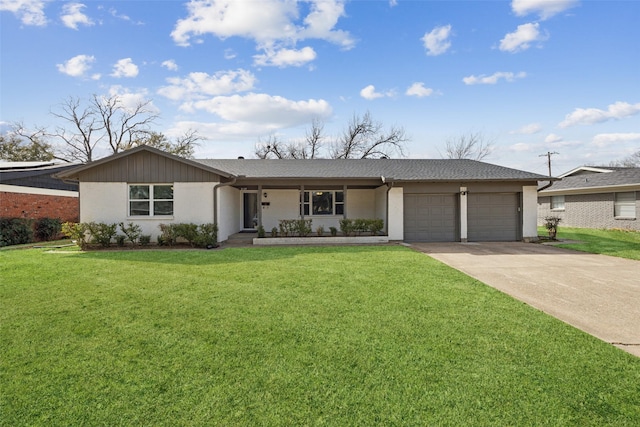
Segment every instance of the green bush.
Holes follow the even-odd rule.
[[[165,245],[172,246],[176,243],[177,237],[176,229],[175,224],[159,224],[159,227],[162,233],[158,237],[158,245],[162,246]]]
[[[35,229],[35,233],[38,239],[42,241],[47,241],[52,240],[57,237],[61,232],[61,228],[62,224],[60,218],[43,218],[37,221]]]
[[[323,236],[325,232],[324,227],[322,226],[320,226],[316,228],[316,234],[319,236]]]
[[[82,248],[86,247],[87,241],[87,225],[83,223],[66,222],[62,224],[62,233],[66,236],[72,240],[76,242],[76,244]]]
[[[280,235],[283,237],[288,237],[289,235],[293,235],[295,226],[294,227],[294,222],[298,220],[279,220],[279,227]]]
[[[23,218],[0,218],[0,247],[5,246],[24,244],[32,242],[34,238],[31,220]]]
[[[146,246],[150,244],[151,240],[151,235],[141,235],[139,239],[141,245]]]
[[[257,229],[258,238],[264,238],[266,234],[264,227],[261,224]]]
[[[121,230],[124,234],[126,236],[126,240],[130,241],[131,243],[135,245],[140,237],[142,231],[140,226],[134,223],[130,222],[126,225],[122,222],[119,225]]]
[[[294,223],[294,229],[293,227],[294,233],[295,233],[299,236],[304,237],[308,236],[312,231],[312,220],[310,219],[301,219],[299,220],[295,220]]]
[[[372,235],[376,235],[384,229],[384,221],[381,219],[371,219],[373,220],[369,220],[368,228]]]
[[[206,223],[198,226],[198,234],[195,243],[197,247],[208,248],[218,247],[218,229],[217,224],[213,223]]]
[[[336,227],[329,227],[330,233],[332,237],[333,235],[333,237],[337,236],[337,231],[338,231]]]
[[[92,242],[99,244],[104,247],[110,246],[111,242],[115,237],[117,233],[117,224],[113,223],[111,224],[90,222],[86,224],[88,230],[91,236]]]
[[[271,237],[273,237],[274,238],[278,236],[278,229],[277,227],[273,227],[271,231]]]
[[[198,237],[198,225],[191,223],[178,223],[173,225],[175,234],[175,238],[182,238],[186,240],[192,247],[196,245],[196,241]]]
[[[339,221],[340,230],[344,236],[350,236],[354,231],[354,225],[353,220],[349,219],[343,219]]]
[[[128,238],[124,235],[117,235],[116,238],[116,243],[118,247],[124,247],[127,239]]]

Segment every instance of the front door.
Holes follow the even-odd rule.
[[[243,195],[243,230],[253,230],[257,228],[258,218],[258,207],[257,192],[244,192]]]

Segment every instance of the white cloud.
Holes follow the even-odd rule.
[[[171,71],[177,71],[179,67],[173,59],[169,59],[171,60],[166,60],[162,62],[161,66],[165,67],[166,68]]]
[[[490,76],[483,75],[477,76],[471,75],[462,79],[466,85],[485,84],[496,84],[501,78],[508,82],[512,82],[518,79],[526,77],[526,72],[520,72],[516,74],[512,72],[497,72]]]
[[[312,0],[303,2],[295,0],[284,1],[278,0],[261,0],[259,8],[253,0],[192,0],[187,4],[188,14],[186,18],[178,20],[171,35],[175,43],[182,46],[190,45],[194,37],[196,42],[203,36],[210,34],[222,39],[235,36],[251,39],[256,42],[258,50],[265,50],[266,54],[258,58],[270,64],[270,52],[276,52],[294,47],[298,41],[309,39],[325,40],[349,50],[356,43],[348,32],[335,29],[339,19],[344,16],[344,0]],[[291,50],[292,52],[304,53],[304,58],[308,59],[309,49]],[[309,11],[307,15],[302,17],[299,3],[304,3],[304,9]],[[298,66],[301,57],[291,63]],[[286,59],[281,62],[283,66],[288,64]]]
[[[284,67],[289,66],[301,66],[314,60],[317,55],[313,48],[309,47],[305,47],[299,50],[293,49],[282,49],[275,51],[267,49],[264,54],[254,56],[255,65]]]
[[[145,107],[151,114],[158,114],[159,110],[150,100],[148,96],[148,92],[145,88],[134,92],[119,85],[110,86],[109,93],[109,97],[117,96],[121,106],[132,112],[142,104],[146,104]]]
[[[47,23],[47,19],[44,11],[46,0],[0,0],[0,11],[5,11],[12,12],[24,25],[37,26],[45,26]]]
[[[594,108],[582,109],[584,108],[576,108],[572,113],[568,114],[562,122],[557,125],[561,128],[564,128],[577,125],[588,125],[628,117],[640,113],[640,103],[632,104],[625,102],[617,102],[608,106],[607,110],[603,110]]]
[[[536,148],[536,146],[531,144],[523,143],[517,143],[508,147],[510,151],[520,152],[531,151]]]
[[[162,87],[158,90],[159,94],[173,100],[182,101],[197,99],[203,99],[206,97],[232,94],[238,92],[248,91],[253,89],[256,79],[252,72],[241,69],[236,70],[221,71],[212,75],[202,72],[195,72],[191,73],[185,78],[168,78],[167,81],[170,85]]]
[[[391,97],[395,96],[395,91],[391,90],[384,93],[376,92],[375,85],[368,85],[360,91],[360,96],[365,99],[369,100],[373,100],[378,98],[387,97]]]
[[[512,0],[512,9],[517,16],[525,16],[531,13],[537,13],[543,20],[551,17],[563,11],[576,6],[580,2],[577,0]]]
[[[540,42],[548,39],[548,36],[540,33],[539,28],[539,23],[526,23],[518,26],[515,32],[506,34],[504,38],[500,42],[499,50],[514,53],[526,50],[530,47],[532,42]]]
[[[118,60],[114,67],[111,76],[118,78],[126,77],[127,78],[132,78],[137,76],[139,72],[138,66],[134,64],[131,58],[126,58]]]
[[[527,125],[526,125],[517,130],[509,132],[511,134],[522,134],[529,135],[537,133],[541,131],[542,127],[540,123],[532,123]]]
[[[640,133],[607,133],[605,134],[599,134],[594,137],[592,143],[597,146],[602,147],[613,144],[627,143],[632,142],[640,142]]]
[[[548,135],[545,138],[544,142],[547,143],[557,143],[563,141],[563,138],[560,136],[552,133]]]
[[[405,93],[407,96],[411,96],[424,97],[429,96],[433,94],[433,89],[424,87],[424,82],[415,82],[407,89]]]
[[[62,73],[74,77],[86,77],[86,73],[91,69],[91,64],[95,63],[95,57],[87,55],[78,55],[68,60],[63,64],[57,64],[57,69]]]
[[[440,55],[446,52],[450,48],[451,44],[449,38],[451,34],[451,25],[435,27],[431,32],[425,33],[422,39],[424,46],[427,50],[427,55],[434,56]]]
[[[304,101],[293,101],[283,97],[264,94],[249,93],[245,95],[219,96],[210,99],[193,102],[186,105],[186,110],[202,110],[216,115],[229,122],[248,123],[267,129],[273,130],[307,124],[312,121],[314,117],[325,118],[329,117],[332,112],[330,105],[324,100],[311,99]]]
[[[81,10],[86,7],[84,4],[78,3],[68,3],[63,6],[63,14],[61,15],[61,19],[64,25],[69,28],[76,30],[78,29],[78,23],[86,26],[91,26],[95,23],[86,15]]]

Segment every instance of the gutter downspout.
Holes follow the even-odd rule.
[[[381,176],[381,181],[382,179],[383,184],[387,186],[386,195],[386,211],[385,230],[388,237],[389,235],[389,193],[391,189],[392,189],[394,185],[393,181],[388,179],[383,176]]]
[[[239,177],[233,176],[232,180],[228,182],[224,183],[220,183],[216,184],[213,188],[213,205],[214,211],[213,220],[214,224],[218,225],[218,191],[217,191],[219,187],[230,186],[234,185]]]
[[[549,183],[538,189],[537,192],[543,191],[544,190],[552,186],[553,182],[554,181],[549,181]]]

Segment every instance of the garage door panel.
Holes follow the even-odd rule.
[[[456,196],[453,194],[439,195],[427,194],[405,194],[404,199],[404,228],[405,240],[410,241],[428,241],[432,242],[443,241],[456,241],[457,233],[457,211]]]
[[[519,197],[517,193],[477,193],[468,195],[468,241],[517,241],[520,233],[519,228]]]

